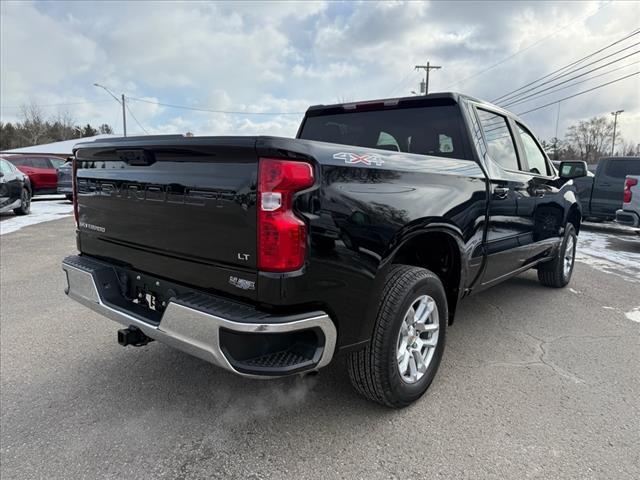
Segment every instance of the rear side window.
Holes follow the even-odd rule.
[[[619,178],[623,178],[629,175],[640,175],[640,159],[615,159],[609,161],[606,170],[606,175],[612,177]]]
[[[487,143],[488,154],[490,158],[504,168],[510,170],[518,170],[519,168],[515,144],[505,117],[481,109],[477,109],[478,114],[480,121]]]
[[[468,159],[463,146],[460,112],[456,105],[449,106],[432,106],[346,113],[307,117],[299,138],[318,141],[417,154],[464,159]]]
[[[31,159],[32,163],[33,168],[51,168],[51,164],[50,164],[48,159],[43,157],[35,157]]]
[[[520,125],[518,123],[518,129],[523,145],[529,169],[529,172],[540,175],[548,176],[549,174],[547,163],[545,155],[539,147],[532,135]]]

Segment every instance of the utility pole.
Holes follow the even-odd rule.
[[[123,125],[123,129],[124,137],[128,136],[127,135],[126,120],[125,106],[126,108],[125,99],[125,95],[123,94],[121,95],[122,101],[122,107]]]
[[[554,160],[558,160],[558,130],[559,122],[560,108],[561,102],[560,100],[557,104],[558,106],[557,111],[555,128],[554,145]]]
[[[125,96],[123,93],[121,96],[121,100],[116,97],[108,88],[98,83],[94,83],[93,85],[103,89],[113,97],[116,102],[122,106],[123,128],[124,137],[128,136],[127,135],[126,126],[126,115],[125,110],[126,106],[125,101]]]
[[[611,112],[611,113],[614,117],[614,121],[613,136],[612,141],[611,156],[613,156],[614,155],[615,143],[616,136],[617,118],[618,115],[624,112],[624,110],[617,110],[619,111]]]
[[[424,95],[428,95],[429,85],[429,76],[430,70],[435,69],[433,70],[443,68],[440,66],[431,66],[429,60],[426,65],[416,65],[415,68],[416,70],[420,69],[424,69],[426,73]],[[421,93],[422,91],[422,81],[421,83]]]

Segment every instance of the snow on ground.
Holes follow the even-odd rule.
[[[625,313],[625,316],[629,319],[635,322],[640,323],[640,307],[637,307],[632,310],[628,312]]]
[[[576,259],[606,273],[614,274],[622,277],[629,281],[640,282],[640,236],[632,234],[628,235],[617,233],[607,233],[600,231],[596,232],[581,229],[578,240]]]
[[[49,221],[73,215],[73,207],[71,203],[65,199],[52,200],[48,199],[43,201],[36,197],[36,201],[32,201],[30,215],[18,216],[11,213],[2,214],[0,221],[0,236],[17,231],[27,226]]]

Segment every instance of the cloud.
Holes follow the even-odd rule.
[[[640,4],[631,2],[471,2],[209,2],[1,2],[1,71],[2,121],[17,119],[17,108],[3,108],[31,101],[41,104],[91,102],[68,108],[79,123],[109,123],[121,130],[119,105],[103,91],[91,86],[96,80],[117,93],[157,102],[226,111],[299,112],[313,104],[401,96],[416,90],[423,75],[412,67],[428,60],[443,67],[430,77],[431,91],[455,89],[489,100],[524,84],[597,49],[637,27]],[[236,134],[295,135],[300,117],[287,115],[245,115],[202,112],[177,109],[131,100],[129,106],[144,128],[153,133]],[[640,84],[631,80],[561,103],[560,133],[573,121],[623,108],[624,136],[640,138]],[[534,131],[544,138],[554,136],[556,109],[550,107],[525,116]],[[581,90],[580,86],[553,96],[512,107],[520,112]],[[584,88],[618,77],[614,75],[584,84]],[[478,72],[512,55],[510,59],[484,73]],[[141,131],[134,121],[128,121],[130,129]],[[46,107],[53,115],[60,108]]]

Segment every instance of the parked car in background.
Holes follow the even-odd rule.
[[[623,203],[622,208],[616,211],[616,222],[633,227],[640,227],[640,175],[627,175],[624,186],[623,197]]]
[[[574,180],[582,208],[582,214],[584,219],[603,221],[615,219],[617,211],[623,203],[623,193],[626,175],[640,175],[640,157],[604,157],[599,160],[595,175],[587,171],[587,176]]]
[[[12,164],[3,158],[0,158],[0,213],[4,213],[13,210],[16,215],[25,215],[30,212],[30,208],[32,192],[29,177],[20,171]]]
[[[56,168],[64,163],[64,159],[53,156],[15,155],[4,157],[25,174],[29,177],[34,195],[39,194],[53,194],[57,193],[57,175]]]
[[[64,194],[68,201],[73,201],[72,171],[72,163],[73,157],[68,157],[66,161],[56,169],[57,171],[57,193]]]

